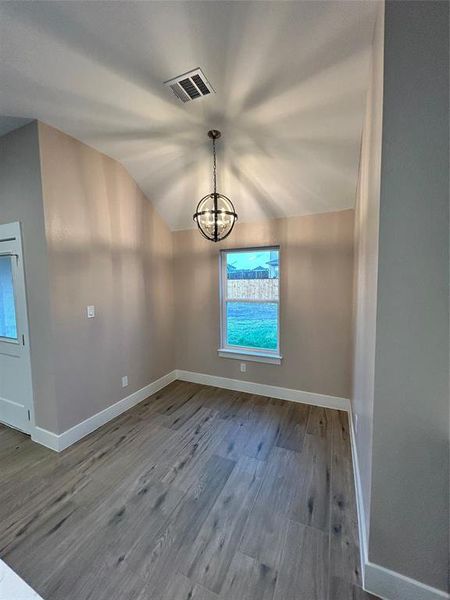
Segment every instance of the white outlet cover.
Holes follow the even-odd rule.
[[[123,376],[122,379],[122,387],[124,387],[128,386],[128,376]]]
[[[246,372],[246,363],[240,363],[240,371],[242,372]]]
[[[93,305],[88,305],[87,308],[87,314],[88,318],[94,318],[95,316],[95,306]]]

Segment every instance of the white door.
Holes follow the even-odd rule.
[[[29,348],[27,315],[22,248],[19,222],[4,225],[0,225],[0,422],[30,433],[33,407],[31,371]]]

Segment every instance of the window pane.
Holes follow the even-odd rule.
[[[279,282],[278,278],[279,272],[279,250],[256,250],[252,251],[227,252],[227,298],[232,299],[273,300],[278,300],[279,294]]]
[[[11,258],[7,256],[0,257],[0,337],[4,337],[13,339],[17,339],[16,313],[15,312],[14,294],[12,272]]]
[[[269,350],[276,350],[278,345],[278,305],[274,303],[244,302],[227,302],[227,345],[266,349]]]

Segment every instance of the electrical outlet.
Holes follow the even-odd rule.
[[[246,363],[240,363],[240,371],[242,372],[246,372]]]
[[[90,318],[94,318],[95,316],[95,306],[93,305],[88,305],[87,308],[87,317]]]
[[[128,386],[128,376],[123,376],[122,379],[122,386],[123,388]]]

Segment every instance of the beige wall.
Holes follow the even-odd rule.
[[[348,397],[350,385],[350,345],[353,211],[348,211],[250,224],[239,224],[225,247],[275,244],[281,245],[281,342],[284,358],[281,366],[248,363],[247,374],[240,374],[238,361],[216,357],[219,343],[218,246],[206,241],[194,230],[171,233],[123,167],[116,162],[63,133],[41,123],[33,123],[2,138],[1,181],[1,222],[20,220],[23,227],[30,323],[34,397],[37,425],[59,434],[174,369],[178,368],[327,394]],[[86,305],[95,304],[96,318],[87,320]],[[129,386],[123,390],[120,377],[128,374]]]
[[[171,233],[136,184],[121,165],[71,137],[39,122],[39,135],[52,316],[55,353],[54,369],[58,415],[58,431],[63,431],[109,406],[174,369],[173,333],[172,240]],[[91,304],[96,306],[95,319],[87,319],[86,306]],[[129,386],[122,390],[120,378],[128,374]]]
[[[353,419],[361,480],[365,534],[369,536],[371,483],[374,382],[378,260],[378,245],[382,126],[384,18],[384,10],[382,5],[378,13],[374,32],[372,60],[362,141],[359,177],[355,213],[354,323],[354,342],[352,399]]]
[[[21,223],[27,293],[27,300],[29,319],[30,349],[31,356],[35,418],[37,425],[52,431],[58,431],[54,373],[54,358],[49,289],[49,280],[39,156],[37,123],[34,122],[0,137],[0,223],[8,223],[17,221]]]
[[[176,358],[177,368],[192,371],[349,398],[351,374],[351,325],[353,246],[353,210],[345,211],[248,224],[238,224],[230,237],[222,243],[214,244],[202,238],[196,230],[181,231],[173,233],[175,257],[174,265]],[[281,366],[247,362],[247,373],[240,373],[239,361],[216,356],[219,345],[219,285],[218,260],[220,248],[261,246],[280,244],[281,278],[281,351],[284,356]]]

